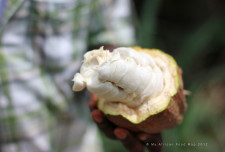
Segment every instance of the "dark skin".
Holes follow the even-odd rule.
[[[128,152],[144,152],[144,148],[146,147],[149,152],[161,152],[162,150],[162,137],[160,133],[155,134],[139,133],[135,133],[123,128],[121,128],[117,126],[108,120],[104,113],[100,111],[97,107],[97,98],[96,96],[92,94],[90,104],[89,102],[89,107],[91,111],[91,115],[98,127],[107,137],[118,140],[122,143]]]

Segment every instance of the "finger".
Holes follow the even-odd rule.
[[[124,129],[120,128],[116,128],[114,131],[114,133],[119,140],[121,141],[124,146],[128,151],[129,152],[142,152],[144,151],[144,147],[142,143],[128,131]]]
[[[162,137],[160,133],[155,134],[151,134],[141,133],[143,134],[139,134],[138,133],[137,138],[144,143],[149,151],[154,152],[161,152],[162,150],[162,144],[163,146],[162,142],[163,143]]]
[[[88,104],[91,111],[92,111],[97,108],[97,96],[93,94],[91,94],[91,96],[89,104]]]
[[[183,71],[179,66],[178,71],[179,69],[179,74],[182,75],[183,73]]]
[[[112,139],[116,139],[116,136],[114,134],[115,125],[109,121],[101,111],[97,109],[96,109],[92,111],[91,114],[91,115],[93,119],[96,123],[99,129],[108,137]]]

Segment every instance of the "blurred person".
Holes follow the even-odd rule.
[[[128,46],[134,44],[134,32],[131,21],[130,14],[130,1],[126,0],[31,0],[1,0],[0,3],[0,104],[0,152],[78,152],[87,151],[102,152],[101,142],[98,138],[95,125],[84,119],[89,117],[89,112],[87,107],[88,95],[84,93],[79,100],[77,95],[73,93],[71,87],[73,74],[78,72],[84,53],[91,46],[95,46],[99,44],[111,44],[117,46]]]

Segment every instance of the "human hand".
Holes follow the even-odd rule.
[[[93,94],[92,93],[90,104],[89,102],[89,107],[91,111],[91,115],[98,127],[106,136],[112,139],[116,139],[120,141],[124,146],[128,152],[144,152],[144,147],[146,147],[147,148],[149,152],[161,152],[162,150],[162,138],[160,133],[155,134],[139,133],[135,133],[123,128],[117,127],[114,123],[110,122],[104,114],[104,113],[100,111],[97,107],[97,98],[98,97]]]

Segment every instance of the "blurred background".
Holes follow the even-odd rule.
[[[133,21],[136,32],[136,41],[135,45],[147,48],[155,48],[160,49],[174,57],[178,64],[183,70],[184,88],[192,93],[187,97],[188,108],[185,114],[182,124],[174,128],[162,132],[164,143],[163,152],[225,152],[225,0],[130,0],[132,3]],[[47,74],[41,73],[36,83],[29,81],[30,85],[25,81],[17,80],[15,92],[24,91],[29,97],[19,94],[21,105],[15,100],[19,110],[20,106],[24,106],[26,116],[33,121],[37,119],[41,116],[41,120],[37,121],[41,124],[41,129],[53,125],[57,127],[56,132],[56,137],[60,136],[61,138],[51,138],[56,140],[52,147],[57,148],[54,144],[60,143],[58,147],[65,148],[62,146],[72,145],[80,143],[79,138],[89,123],[77,122],[81,127],[75,127],[74,112],[75,108],[80,115],[75,118],[83,117],[96,126],[87,111],[87,102],[80,100],[81,108],[75,107],[71,102],[65,105],[66,112],[68,106],[71,113],[64,114],[64,105],[67,101],[64,95],[72,96],[70,84],[63,88],[68,77],[71,81],[71,71],[74,67],[69,67],[68,74],[61,73],[55,77],[55,75],[62,71],[64,72],[63,68],[55,68],[56,63],[61,65],[60,59],[69,56],[73,47],[77,47],[77,50],[86,50],[86,45],[81,39],[86,40],[87,29],[89,23],[86,14],[86,1],[78,0],[77,9],[75,9],[75,3],[70,7],[69,2],[76,2],[72,0],[64,5],[46,5],[40,0],[33,0],[26,3],[16,16],[12,17],[10,13],[6,13],[6,18],[11,18],[10,24],[6,24],[9,20],[1,20],[0,25],[5,25],[18,24],[18,29],[13,26],[6,26],[6,38],[5,40],[6,48],[0,47],[0,77],[9,78],[3,68],[5,63],[2,52],[10,57],[9,63],[11,63],[23,73],[21,69],[29,67],[36,67],[36,62],[45,61],[40,66]],[[28,129],[21,127],[18,130],[15,122],[19,122],[18,116],[10,113],[8,120],[0,121],[0,129],[3,125],[0,138],[3,134],[12,135],[12,141],[17,141],[16,136],[30,131],[33,137],[32,129]],[[104,152],[124,152],[126,151],[120,142],[106,137],[99,131],[103,144]],[[34,115],[30,116],[30,109],[25,103],[31,100],[48,106],[45,108],[40,107]],[[16,5],[16,3],[22,3],[22,0],[5,1],[4,2],[10,2],[13,4],[10,8],[13,13],[21,7]],[[106,20],[108,24],[115,23],[109,26],[118,29],[121,24]],[[104,28],[94,25],[94,29],[93,36]],[[9,107],[6,103],[6,114],[14,110],[11,102]],[[75,33],[69,33],[69,38],[59,35],[68,30]],[[74,43],[72,38],[70,42],[70,35],[76,38],[77,43],[70,47],[70,43]],[[90,139],[95,140],[96,134],[92,134],[83,140]],[[27,20],[26,16],[32,22],[23,26],[23,21]],[[22,122],[19,126],[24,126],[32,128],[32,125],[37,126],[35,123],[30,126]],[[8,86],[4,84],[6,95],[9,99]],[[79,60],[83,52],[77,54],[73,54],[73,57],[78,56]],[[0,6],[0,17],[3,12],[3,5]],[[90,149],[90,143],[86,142],[84,146]],[[73,24],[73,17],[77,19],[78,24]],[[53,50],[62,50],[61,55]],[[69,132],[76,132],[76,136],[70,135]],[[127,40],[122,38],[115,40],[120,41]],[[54,0],[55,3],[59,1],[63,3],[63,0]],[[48,91],[43,91],[42,88],[46,87]],[[96,0],[88,1],[95,4]],[[119,28],[118,34],[124,29]],[[94,14],[98,20],[99,14]],[[34,58],[40,52],[40,57]],[[68,135],[61,137],[61,133]],[[68,123],[71,128],[67,130]],[[114,12],[116,17],[119,12]],[[54,95],[62,95],[59,98]],[[85,96],[81,93],[80,98]],[[13,71],[14,67],[8,70]],[[115,0],[110,0],[110,2],[115,2]],[[75,10],[77,14],[72,14]],[[62,51],[70,50],[66,53]],[[0,82],[0,87],[4,86]],[[52,132],[51,127],[48,131]],[[82,32],[86,33],[84,37]],[[106,37],[100,37],[104,40]],[[12,48],[12,51],[6,47]],[[58,133],[58,127],[61,132]],[[47,3],[52,1],[46,0]],[[0,4],[4,1],[0,0]],[[84,12],[80,11],[84,8]],[[80,129],[83,131],[75,131]],[[99,18],[103,20],[106,18]],[[126,32],[129,34],[130,30]],[[53,90],[47,88],[54,88]]]
[[[192,93],[187,97],[188,108],[182,124],[172,129],[162,132],[165,145],[163,149],[164,152],[179,152],[184,151],[207,152],[225,152],[225,65],[225,0],[191,0],[187,1],[173,0],[133,0],[133,10],[135,15],[133,17],[136,29],[137,45],[148,48],[158,48],[170,54],[175,58],[179,65],[183,70],[184,85],[186,90],[188,90]],[[108,139],[102,136],[105,150],[105,152],[125,151],[119,142]]]

